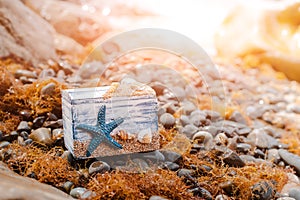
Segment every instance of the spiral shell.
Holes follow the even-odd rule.
[[[135,135],[131,134],[124,130],[120,130],[115,134],[122,140],[133,140],[135,137]]]

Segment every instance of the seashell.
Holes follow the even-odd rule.
[[[150,144],[152,141],[152,133],[150,128],[146,128],[148,129],[145,129],[139,132],[138,135],[138,141],[143,144]]]
[[[131,134],[124,130],[121,130],[117,131],[116,135],[122,140],[132,140],[136,137],[135,136],[134,134]]]

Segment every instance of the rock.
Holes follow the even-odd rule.
[[[215,199],[216,200],[227,200],[230,198],[228,196],[221,194],[219,195],[217,195]]]
[[[74,185],[74,183],[70,181],[68,181],[64,183],[63,186],[64,190],[68,193],[70,193],[71,189],[73,189]]]
[[[210,192],[204,188],[200,187],[197,187],[195,188],[187,190],[197,196],[202,197],[207,200],[212,200],[213,198]]]
[[[251,199],[254,200],[272,200],[276,193],[276,190],[274,186],[270,183],[266,181],[261,181],[261,182],[254,184],[251,188],[252,194]]]
[[[205,110],[206,115],[207,113],[207,118],[211,120],[213,122],[219,121],[222,117],[221,117],[220,113],[212,110]]]
[[[152,196],[148,199],[151,200],[169,200],[165,198],[160,196]]]
[[[279,143],[276,139],[269,135],[263,130],[265,129],[255,129],[246,137],[249,139],[253,142],[254,142],[257,147],[264,149],[268,149],[276,147],[278,147]]]
[[[31,144],[33,140],[29,138],[30,139],[25,140],[24,143],[26,145],[27,145]]]
[[[146,128],[148,129],[141,130],[138,134],[137,138],[140,143],[143,144],[150,144],[152,141],[152,136],[153,138],[152,132],[150,128]]]
[[[186,126],[186,125],[191,123],[191,122],[188,116],[186,115],[181,115],[180,118],[180,124],[181,122],[182,126]]]
[[[22,2],[17,0],[11,1],[0,1],[0,42],[1,44],[0,57],[6,57],[13,56],[24,60],[24,61],[36,64],[42,62],[44,62],[50,59],[56,59],[56,54],[55,52],[53,35],[55,32],[51,25],[50,25],[41,17],[25,6]]]
[[[203,115],[202,115],[195,114],[191,116],[190,119],[191,123],[197,127],[200,127],[203,123],[204,125],[206,121],[206,117]]]
[[[244,127],[246,128],[243,128],[236,130],[236,133],[240,136],[246,136],[253,130],[249,127]]]
[[[236,145],[236,149],[238,152],[242,152],[246,153],[250,151],[251,149],[251,145],[244,143],[239,143]]]
[[[139,153],[138,155],[142,155],[144,159],[150,159],[153,163],[153,161],[157,162],[161,162],[165,161],[165,157],[160,151],[156,150],[155,151],[143,153]]]
[[[27,121],[21,121],[18,126],[17,129],[18,132],[25,131],[30,131],[31,129],[29,126]]]
[[[89,173],[90,175],[94,173],[104,173],[110,170],[110,166],[105,162],[101,161],[96,161],[92,163],[89,168]]]
[[[33,72],[28,70],[18,69],[20,70],[16,70],[15,75],[16,78],[26,77],[27,78],[37,78],[37,76],[36,72]]]
[[[59,119],[55,121],[46,121],[43,126],[49,128],[53,129],[62,128],[63,126],[63,120],[61,119]]]
[[[291,197],[297,200],[300,200],[300,188],[292,188],[289,192],[289,197]]]
[[[165,113],[161,115],[159,119],[160,123],[166,128],[170,128],[174,126],[175,122],[175,120],[174,116],[168,113]]]
[[[72,200],[73,198],[61,191],[49,185],[44,184],[37,181],[33,179],[21,176],[15,173],[8,169],[4,163],[0,162],[0,187],[1,199],[11,199],[34,200],[38,200],[42,199],[49,200]]]
[[[206,131],[210,133],[214,136],[216,136],[218,132],[218,131],[217,127],[210,125],[208,126],[206,126],[200,129],[201,130]]]
[[[182,104],[183,113],[187,114],[185,115],[190,115],[193,111],[197,109],[198,108],[194,105],[195,104],[189,101],[184,101]]]
[[[52,82],[50,83],[49,83],[42,88],[41,91],[41,95],[52,95],[54,92],[56,85],[56,84]]]
[[[32,132],[29,136],[29,138],[30,138],[35,141],[39,143],[46,144],[46,145],[50,145],[54,142],[53,141],[51,137],[51,130],[47,128],[42,128],[44,127],[37,129]]]
[[[136,158],[132,160],[133,164],[133,167],[138,168],[138,171],[142,171],[143,172],[148,170],[149,168],[149,166],[145,160],[137,158]]]
[[[183,135],[184,133],[188,138],[192,138],[193,135],[195,135],[193,134],[197,132],[198,128],[195,126],[191,124],[187,124],[189,125],[184,126],[181,131]]]
[[[82,197],[84,194],[85,193],[88,191],[86,188],[80,187],[75,187],[77,188],[73,188],[70,192],[70,195],[75,198],[80,199],[82,199]]]
[[[38,77],[38,78],[43,80],[44,79],[51,78],[55,77],[56,74],[54,70],[50,68],[48,69],[43,69],[40,73]]]
[[[297,175],[293,173],[287,173],[288,180],[286,184],[283,187],[281,191],[281,192],[283,195],[287,195],[288,196],[289,191],[293,188],[299,188],[300,182],[300,181]]]
[[[230,150],[229,150],[225,152],[224,155],[223,159],[224,163],[230,165],[228,166],[239,167],[243,167],[245,166],[245,162],[234,152]]]
[[[188,169],[183,169],[185,168],[181,169],[177,172],[177,174],[180,178],[181,177],[191,178],[194,172],[195,171]]]
[[[3,141],[1,142],[0,143],[0,149],[5,148],[11,143],[7,141]]]
[[[225,181],[227,182],[223,182],[219,184],[219,187],[223,189],[225,193],[229,195],[230,196],[234,195],[233,194],[233,192],[239,192],[234,190],[236,190],[235,186],[232,181]]]
[[[224,134],[226,133],[220,133],[216,135],[214,139],[214,142],[218,145],[226,145],[228,142],[228,137]]]
[[[300,105],[298,104],[289,104],[287,107],[287,111],[297,113],[295,114],[300,114]]]
[[[256,158],[260,158],[264,159],[265,157],[265,156],[264,152],[259,149],[255,149],[254,151],[254,155]]]
[[[236,111],[234,111],[229,118],[229,120],[233,121],[243,124],[245,124],[246,126],[247,122],[245,118],[244,118],[240,112]]]
[[[278,163],[280,159],[280,156],[277,149],[269,149],[267,153],[267,160],[275,163]]]
[[[244,161],[242,162],[248,163],[252,163],[263,164],[267,165],[272,166],[272,163],[263,159],[253,157],[252,155],[240,155],[239,157]]]
[[[282,160],[286,163],[295,168],[297,174],[300,175],[300,158],[299,156],[289,152],[288,151],[283,149],[279,149],[278,152]]]
[[[175,171],[179,169],[179,165],[175,163],[167,161],[167,163],[166,161],[163,165],[163,167],[172,171]]]
[[[185,96],[186,96],[185,91],[182,87],[174,86],[176,87],[171,88],[171,91],[174,95],[177,100],[178,98],[178,101],[180,101],[184,100]]]
[[[276,200],[296,200],[295,198],[292,198],[292,197],[281,197],[276,199]],[[297,199],[298,200],[298,199]]]
[[[213,144],[213,137],[209,132],[203,131],[199,131],[193,135],[192,140],[197,143],[203,143],[206,150],[210,150],[212,148]]]
[[[34,129],[36,129],[42,127],[46,119],[45,116],[39,116],[35,118],[34,118],[32,122],[33,122],[32,127]]]

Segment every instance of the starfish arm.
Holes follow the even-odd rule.
[[[122,118],[118,118],[109,123],[105,125],[106,132],[104,133],[107,135],[108,135],[118,126],[122,123],[123,123],[124,119]]]
[[[88,157],[91,156],[91,155],[100,144],[104,140],[105,136],[101,135],[97,135],[97,136],[93,138],[90,142],[86,152],[86,156]]]
[[[98,128],[100,127],[83,124],[80,124],[76,126],[76,129],[79,129],[87,131],[90,133],[92,133],[94,135],[100,135],[98,134],[103,132]]]
[[[105,121],[106,109],[106,105],[102,105],[99,110],[97,118],[97,125],[101,126],[102,127],[104,126],[106,122]]]
[[[121,144],[120,144],[116,141],[109,135],[106,135],[106,139],[110,142],[109,143],[118,148],[121,149],[123,148]]]

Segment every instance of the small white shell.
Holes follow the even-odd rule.
[[[145,129],[139,132],[138,135],[138,141],[143,144],[150,144],[152,141],[152,133],[150,128],[146,128],[148,129]]]
[[[120,130],[115,134],[122,140],[131,140],[135,138],[135,135],[133,134],[131,134],[124,130]]]

